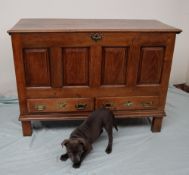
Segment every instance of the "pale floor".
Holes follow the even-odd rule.
[[[168,93],[168,98],[166,108],[167,117],[163,120],[163,127],[161,133],[151,133],[149,121],[140,120],[125,121],[124,123],[120,123],[118,132],[114,131],[114,141],[112,154],[108,155],[104,151],[107,144],[107,137],[105,131],[93,146],[93,150],[84,161],[79,169],[73,169],[70,160],[66,162],[61,162],[59,159],[60,155],[64,153],[65,150],[61,148],[60,144],[64,139],[69,137],[69,135],[78,123],[72,124],[74,123],[42,123],[42,127],[34,122],[35,128],[32,137],[23,137],[20,123],[18,120],[18,104],[0,104],[0,175],[67,175],[71,174],[76,175],[98,175],[102,174],[115,175],[189,175],[189,95],[177,89],[170,87]]]

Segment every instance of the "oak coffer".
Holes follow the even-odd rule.
[[[181,33],[181,30],[167,25],[155,20],[91,19],[22,19],[7,33],[11,34],[13,50],[16,76],[20,110],[20,115],[19,119],[22,123],[23,133],[24,136],[31,135],[32,131],[31,120],[72,120],[83,119],[94,110],[101,107],[105,107],[111,109],[115,114],[117,118],[125,118],[152,117],[152,122],[151,131],[158,132],[161,130],[162,120],[165,115],[164,109],[165,105],[172,60],[176,33]]]

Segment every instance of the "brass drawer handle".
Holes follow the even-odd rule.
[[[99,33],[95,33],[91,34],[91,39],[95,41],[96,42],[102,39],[102,35]]]
[[[66,102],[62,102],[58,104],[58,108],[61,109],[66,107],[67,103]]]
[[[145,108],[152,107],[153,103],[152,101],[148,102],[141,102],[141,105]]]
[[[75,105],[75,108],[78,110],[85,110],[87,106],[87,104],[79,103]]]
[[[125,106],[129,107],[133,105],[133,102],[129,101],[128,101],[124,103],[124,107]]]
[[[112,103],[107,103],[103,104],[103,107],[107,108],[111,108],[115,106],[115,104],[111,102]]]
[[[45,110],[46,106],[41,104],[37,104],[37,106],[36,104],[34,108],[36,109],[34,110],[41,111]]]

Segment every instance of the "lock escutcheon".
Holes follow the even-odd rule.
[[[91,39],[95,41],[96,42],[102,39],[102,35],[99,33],[95,33],[91,34]]]

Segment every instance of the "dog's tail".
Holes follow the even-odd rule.
[[[114,128],[118,131],[116,120],[114,114],[112,115],[113,117],[113,124]]]

